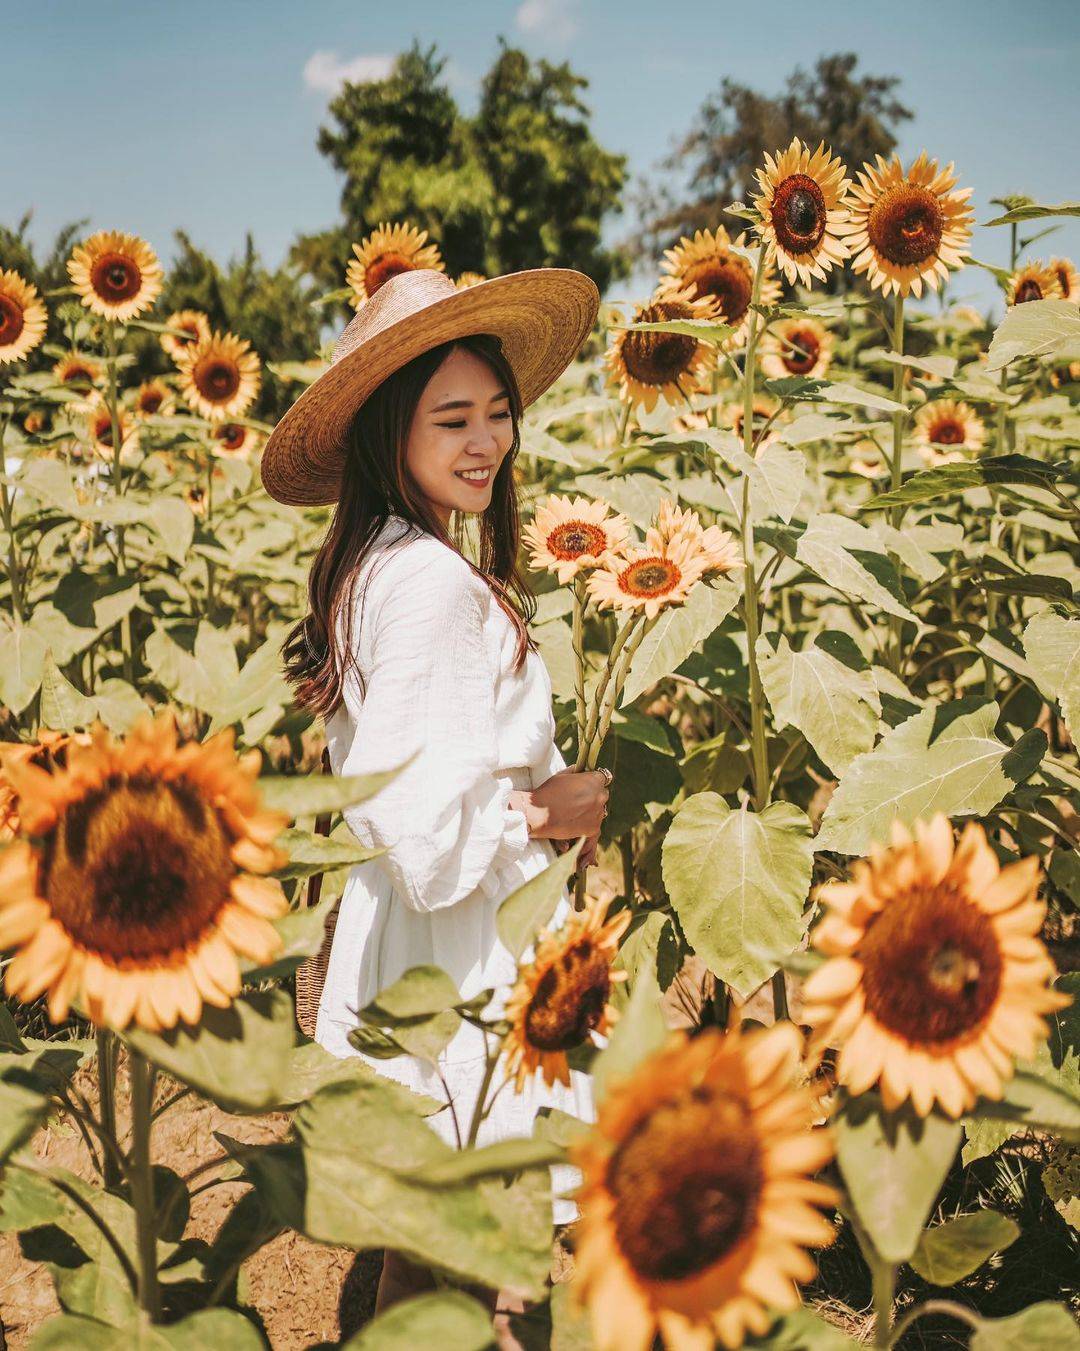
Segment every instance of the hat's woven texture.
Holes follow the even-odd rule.
[[[446,274],[432,269],[415,269],[389,278],[359,310],[337,341],[329,368],[300,395],[270,435],[260,460],[264,489],[277,500],[297,506],[336,502],[344,459],[343,442],[350,423],[364,401],[386,377],[429,348],[468,334],[493,333],[502,340],[503,351],[513,369],[526,407],[547,390],[575,357],[596,320],[600,296],[594,281],[575,269],[541,268],[503,275],[460,290]]]

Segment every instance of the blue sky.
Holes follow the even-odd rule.
[[[772,93],[798,63],[809,67],[821,53],[854,49],[866,71],[901,75],[900,97],[917,115],[902,131],[905,159],[922,149],[957,166],[961,184],[973,186],[977,222],[992,218],[988,198],[1019,190],[1046,202],[1080,198],[1076,135],[1080,110],[1080,4],[1070,0],[868,3],[864,0],[773,1],[748,8],[719,0],[663,5],[637,0],[469,0],[464,6],[421,0],[403,5],[374,0],[190,0],[186,3],[40,0],[6,7],[0,110],[7,184],[0,219],[12,225],[33,206],[32,239],[45,246],[64,222],[89,215],[90,226],[129,229],[148,239],[164,260],[172,257],[177,226],[222,260],[238,252],[249,227],[267,263],[277,265],[294,234],[321,228],[337,219],[340,181],[314,144],[331,90],[344,73],[376,76],[416,37],[448,58],[444,73],[465,112],[474,110],[479,79],[495,57],[498,34],[537,57],[568,61],[591,82],[583,97],[592,108],[595,133],[605,148],[629,154],[631,175],[649,174],[725,75]],[[970,267],[954,282],[954,297],[988,303],[996,292],[990,276]],[[975,229],[974,256],[1003,265],[1009,231]],[[1080,257],[1080,220],[1072,220],[1034,249]],[[612,217],[604,236],[613,243],[629,228],[626,218]]]

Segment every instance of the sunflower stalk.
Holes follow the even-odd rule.
[[[874,1345],[878,1347],[888,1347],[892,1339],[892,1320],[896,1270],[896,1266],[883,1260],[875,1254],[872,1264],[873,1300],[875,1313],[874,1332]]]
[[[620,447],[624,444],[624,440],[627,429],[632,406],[629,400],[625,403],[618,429],[616,441],[616,447]]]
[[[8,419],[0,417],[0,506],[8,547],[8,571],[11,588],[13,609],[18,623],[23,624],[25,614],[24,606],[22,567],[14,531],[12,506],[7,483],[2,479],[6,471],[6,455],[3,448]]]
[[[892,454],[890,468],[890,491],[898,492],[902,484],[903,437],[906,411],[902,408],[893,414]],[[893,323],[891,333],[892,348],[897,357],[902,357],[904,349],[904,299],[902,291],[898,291],[895,297]],[[902,662],[902,617],[894,615],[890,617],[891,638],[891,668],[894,674],[899,674]],[[904,405],[904,382],[905,368],[899,360],[894,367],[893,382],[893,402]],[[890,514],[890,525],[899,530],[905,510],[901,504],[892,508]]]
[[[110,320],[106,323],[108,359],[106,363],[107,379],[107,401],[110,419],[113,454],[112,461],[112,482],[117,501],[124,495],[121,456],[121,446],[116,367],[118,350],[115,321]],[[127,612],[121,622],[121,629],[125,676],[129,683],[134,683],[134,653],[131,614]],[[125,527],[119,521],[116,527],[118,559],[118,567],[122,577],[126,577],[127,568],[125,553]]]
[[[484,1074],[471,1118],[466,1145],[469,1149],[475,1147],[481,1125],[486,1115],[485,1103],[501,1051],[501,1043],[497,1043],[493,1052],[490,1048],[486,1031],[484,1037],[487,1056]]]
[[[579,573],[574,576],[573,600],[572,643],[575,659],[575,693],[576,723],[579,749],[584,743],[586,722],[584,636],[585,586],[583,575]]]
[[[646,620],[625,646],[613,680],[609,682],[600,711],[598,723],[588,747],[586,764],[588,769],[594,770],[609,729],[612,716],[622,694],[633,658],[645,636],[656,622]]]
[[[105,1138],[115,1142],[117,1138],[117,1127],[115,1101],[116,1055],[117,1046],[114,1034],[104,1028],[99,1028],[96,1033],[98,1080],[102,1131]],[[120,1171],[113,1151],[105,1149],[103,1161],[103,1183],[107,1190],[116,1186],[120,1179]]]
[[[153,1177],[150,1150],[151,1120],[155,1073],[154,1068],[139,1053],[131,1050],[129,1062],[132,1110],[131,1191],[135,1211],[138,1260],[138,1294],[140,1306],[154,1323],[160,1318],[160,1299],[157,1265],[157,1243]]]
[[[579,771],[585,768],[589,748],[597,727],[603,699],[619,656],[635,625],[637,617],[633,615],[617,633],[603,670],[600,674],[587,715],[584,735],[579,742],[578,754],[574,768]]]

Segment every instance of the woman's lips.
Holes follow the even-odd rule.
[[[486,487],[489,483],[491,478],[491,470],[489,467],[483,478],[464,478],[461,472],[455,471],[455,476],[465,483],[478,488]]]

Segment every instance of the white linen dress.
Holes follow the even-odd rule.
[[[388,848],[384,854],[352,868],[342,896],[314,1038],[336,1056],[360,1055],[347,1041],[359,1010],[410,967],[431,963],[450,974],[466,1000],[488,987],[497,989],[487,1016],[498,1016],[516,976],[516,963],[496,933],[496,913],[504,898],[558,857],[551,840],[529,838],[525,814],[507,804],[512,790],[537,786],[567,765],[555,742],[550,678],[540,654],[529,650],[522,670],[512,671],[516,632],[489,589],[460,555],[404,518],[391,514],[361,566],[353,596],[353,648],[367,686],[363,696],[353,671],[346,670],[342,702],[325,724],[332,769],[336,775],[359,775],[394,767],[418,751],[413,763],[371,798],[344,811],[345,821],[362,845]],[[499,1093],[479,1132],[478,1144],[531,1134],[537,1107],[549,1104],[590,1122],[594,1117],[589,1076],[571,1070],[571,1086],[547,1085],[535,1074],[519,1095],[504,1079],[501,1059],[492,1085]],[[453,1099],[463,1137],[467,1132],[484,1070],[483,1033],[465,1022],[440,1057],[440,1068]],[[362,1055],[376,1070],[442,1102],[447,1095],[434,1068],[411,1055],[383,1061]],[[578,1171],[562,1164],[552,1168],[554,1224],[569,1223],[578,1214],[574,1201],[558,1195],[578,1185]],[[427,1120],[452,1145],[456,1143],[452,1115],[445,1109]],[[560,925],[573,907],[566,887],[552,922]]]

